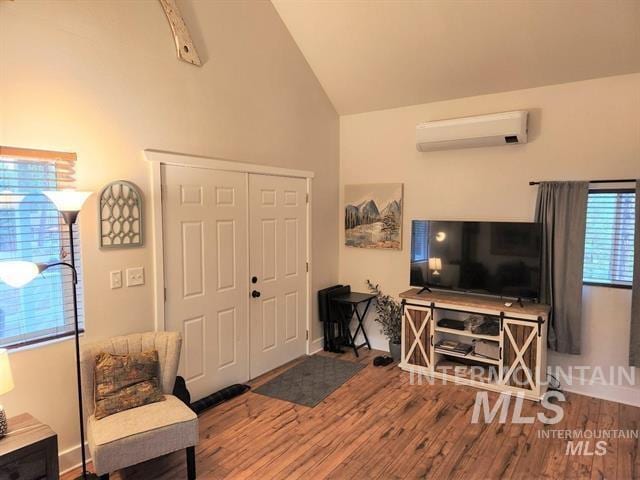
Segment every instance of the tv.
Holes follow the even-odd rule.
[[[539,297],[541,254],[541,224],[520,222],[473,222],[412,220],[410,283],[413,287],[451,290],[536,301]]]

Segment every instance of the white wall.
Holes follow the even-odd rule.
[[[313,192],[313,290],[337,282],[338,140],[338,116],[270,2],[185,0],[178,2],[205,65],[201,69],[177,60],[170,28],[158,1],[39,1],[0,2],[0,145],[78,152],[77,187],[96,191],[112,180],[125,179],[136,182],[149,197],[150,171],[142,152],[150,148],[314,171]],[[152,253],[150,237],[143,249],[100,251],[98,246],[95,195],[80,215],[85,285],[86,341],[153,329]],[[69,340],[10,354],[16,389],[1,398],[10,416],[27,411],[51,426],[59,435],[59,447],[63,451],[78,444],[73,342]],[[110,291],[107,272],[132,266],[145,266],[147,285]],[[322,329],[314,321],[312,339],[320,338]],[[62,468],[74,460],[64,457]]]
[[[403,250],[393,252],[345,247],[343,229],[340,234],[340,283],[350,283],[354,289],[363,291],[365,278],[380,283],[384,291],[396,295],[409,287],[410,228],[412,219],[529,221],[533,219],[537,189],[528,185],[529,180],[640,178],[640,74],[635,74],[447,101],[340,117],[341,196],[345,184],[359,183],[404,182]],[[550,365],[627,366],[631,296],[630,290],[584,287],[582,355],[578,356],[550,354]],[[425,121],[521,109],[530,111],[530,143],[525,145],[420,153],[415,149],[415,124]],[[387,349],[387,342],[369,315],[367,325],[375,347]],[[630,391],[609,389],[597,395],[615,395],[622,400],[635,397],[636,402],[640,401],[637,389]]]

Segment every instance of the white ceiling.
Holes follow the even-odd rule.
[[[455,98],[568,82],[640,71],[640,0],[291,0],[271,0],[330,98],[339,114],[349,114]]]

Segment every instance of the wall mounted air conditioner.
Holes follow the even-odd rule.
[[[527,129],[528,111],[513,111],[508,112],[428,122],[416,125],[416,146],[418,151],[424,152],[437,150],[518,144],[527,143]]]

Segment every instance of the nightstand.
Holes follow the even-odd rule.
[[[38,480],[42,479],[53,480],[59,479],[57,435],[51,428],[43,424],[30,415],[25,413],[8,419],[8,432],[6,436],[0,439],[0,479],[15,480]]]

